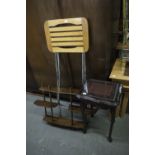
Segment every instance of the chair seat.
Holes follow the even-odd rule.
[[[113,82],[108,81],[94,80],[92,79],[86,82],[84,88],[87,88],[87,90],[82,90],[81,94],[79,94],[78,93],[77,98],[89,101],[91,101],[98,104],[103,105],[113,106],[117,106],[119,102],[118,103],[120,92],[121,94],[121,84]],[[87,93],[84,93],[85,92]]]

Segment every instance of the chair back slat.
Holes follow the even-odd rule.
[[[63,32],[68,31],[75,31],[82,30],[82,26],[63,26],[59,27],[49,28],[49,31],[54,32],[58,32],[65,31]]]
[[[83,53],[83,47],[77,47],[71,48],[57,47],[53,47],[53,51],[56,53],[73,53],[73,49],[74,51],[74,53]]]
[[[55,38],[50,38],[50,39],[52,42],[63,41],[63,42],[68,41],[83,41],[83,37],[57,37]]]
[[[83,32],[82,31],[78,31],[76,32],[56,32],[52,33],[51,31],[50,36],[51,37],[57,37],[70,36],[83,36]]]
[[[68,24],[72,25],[70,24],[77,25],[82,25],[81,19],[82,20],[86,18],[81,17],[83,18],[72,18],[62,19],[48,20],[48,23],[49,27],[54,27],[58,25],[62,25],[65,24],[63,25],[67,24],[70,25]]]
[[[62,46],[68,46],[66,47],[71,46],[71,47],[74,46],[83,46],[83,42],[56,42],[51,44],[53,45],[51,46],[56,47],[62,47],[60,46],[64,47]]]

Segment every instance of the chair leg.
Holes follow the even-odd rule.
[[[112,142],[112,133],[113,127],[115,120],[115,118],[116,108],[112,108],[110,109],[111,111],[111,120],[109,132],[108,139],[109,142]]]
[[[47,111],[46,106],[44,106],[45,114],[46,117],[47,115]],[[43,100],[45,101],[46,100],[45,97],[45,92],[43,95]]]
[[[51,111],[52,121],[53,119],[53,110],[52,101],[51,92],[49,92],[50,101],[51,105]]]
[[[70,93],[70,100],[71,112],[71,123],[73,126],[73,117],[72,104],[72,95]]]
[[[91,105],[92,114],[91,112],[91,117],[94,117],[93,110],[93,105],[91,103],[90,107]]]
[[[57,85],[57,102],[59,106],[59,116],[61,117],[62,116],[61,112],[60,99],[60,93],[61,79],[60,63],[60,60],[59,53],[56,53],[55,56],[55,65],[56,71]]]
[[[84,124],[83,134],[84,133],[86,133],[87,129],[87,118],[85,112],[85,105],[81,103],[80,102],[80,106],[83,120]]]

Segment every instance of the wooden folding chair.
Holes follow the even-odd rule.
[[[48,20],[45,22],[44,27],[47,45],[49,51],[55,54],[55,61],[57,84],[57,101],[59,106],[60,114],[59,112],[61,118],[62,113],[61,115],[60,97],[61,81],[60,62],[59,54],[62,53],[81,53],[82,55],[82,80],[83,86],[86,82],[86,69],[85,54],[88,50],[89,49],[88,30],[88,24],[87,19],[82,17],[83,18],[70,18],[64,19]]]

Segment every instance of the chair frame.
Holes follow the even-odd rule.
[[[80,18],[70,18],[64,19],[48,20],[45,22],[44,27],[47,45],[49,51],[54,53],[55,55],[55,63],[57,82],[57,101],[59,105],[60,115],[61,117],[60,98],[60,93],[61,81],[60,62],[60,58],[59,53],[82,53],[82,85],[83,83],[83,86],[86,81],[86,67],[85,56],[85,52],[87,52],[89,48],[88,31],[88,23],[86,18],[82,17]]]

